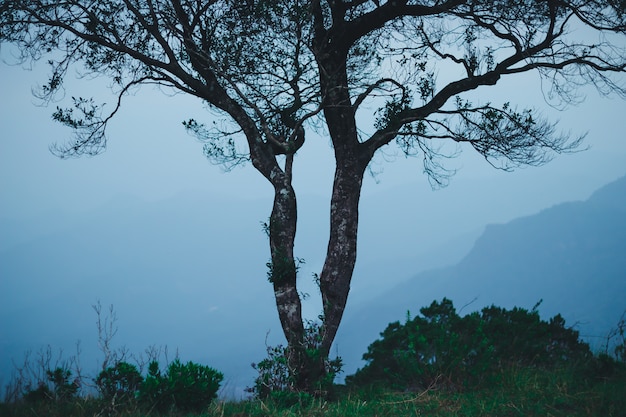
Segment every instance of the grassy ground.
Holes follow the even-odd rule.
[[[358,416],[369,417],[389,416],[470,417],[504,417],[508,416],[539,417],[553,416],[574,417],[592,416],[605,417],[626,417],[626,369],[622,367],[608,373],[597,370],[593,372],[582,372],[568,368],[550,372],[536,369],[510,369],[496,376],[481,388],[458,390],[432,388],[418,392],[406,393],[393,392],[382,388],[353,391],[340,387],[335,402],[316,399],[293,401],[289,406],[283,401],[266,401],[254,400],[235,402],[216,402],[198,416],[214,417],[315,417],[319,416],[340,417]],[[42,417],[125,416],[129,417],[158,416],[157,412],[130,407],[114,409],[97,399],[78,399],[69,403],[59,404],[47,402],[39,403],[1,404],[0,417]],[[166,415],[173,417],[186,417],[194,414],[171,413]]]

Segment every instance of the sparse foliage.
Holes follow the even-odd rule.
[[[625,311],[616,325],[609,333],[606,338],[605,355],[611,355],[610,349],[612,348],[615,359],[623,363],[626,363],[626,311]]]
[[[16,366],[10,382],[5,388],[4,396],[6,401],[18,401],[22,399],[32,402],[44,401],[59,402],[67,402],[78,396],[85,381],[82,376],[78,358],[81,346],[77,343],[77,354],[65,359],[62,351],[54,352],[50,345],[35,352],[27,351],[21,364]]]
[[[356,260],[359,201],[363,177],[378,151],[396,143],[404,154],[420,157],[433,185],[445,185],[450,174],[441,161],[465,148],[473,149],[496,167],[509,170],[520,165],[540,165],[556,154],[576,149],[582,137],[564,135],[534,109],[520,109],[511,104],[472,100],[469,93],[497,84],[503,78],[534,71],[548,84],[546,95],[555,104],[576,102],[578,86],[593,85],[604,95],[612,92],[626,96],[617,76],[626,71],[626,13],[622,3],[610,0],[569,1],[555,0],[414,0],[360,1],[301,0],[208,1],[182,0],[2,0],[0,4],[0,41],[17,45],[22,62],[47,58],[51,75],[38,94],[46,104],[61,96],[68,71],[81,66],[83,75],[107,77],[118,99],[110,108],[91,98],[73,96],[69,108],[58,106],[52,117],[74,130],[74,139],[51,149],[62,158],[98,154],[106,147],[106,126],[119,110],[125,95],[143,85],[156,85],[165,90],[189,94],[206,103],[222,120],[209,126],[190,117],[183,125],[205,143],[204,153],[213,161],[228,167],[248,161],[273,185],[274,202],[270,219],[270,273],[279,317],[288,343],[290,366],[299,388],[313,390],[314,375],[324,372],[321,362],[314,363],[304,350],[306,334],[297,284],[297,261],[294,250],[297,216],[296,194],[292,182],[294,157],[313,130],[329,136],[335,156],[335,174],[330,205],[330,229],[327,255],[319,277],[323,316],[320,353],[327,357],[343,316]]]
[[[296,384],[295,371],[290,368],[292,362],[289,357],[292,351],[287,347],[282,345],[274,346],[267,346],[267,357],[258,363],[253,363],[252,366],[258,373],[253,387],[248,388],[247,391],[253,394],[258,399],[272,399],[286,405],[299,402],[305,399],[311,399],[311,394],[317,397],[328,397],[333,388],[334,379],[342,370],[342,361],[340,357],[332,359],[322,356],[320,351],[321,337],[321,326],[314,322],[309,322],[306,328],[305,351],[312,362],[323,361],[325,372],[318,375],[318,379],[312,382],[315,387],[315,392],[302,392]]]
[[[24,405],[28,415],[65,416],[77,415],[120,416],[157,412],[199,413],[204,410],[216,399],[223,377],[222,373],[210,367],[192,362],[183,363],[177,358],[171,362],[167,361],[167,349],[148,348],[145,353],[150,360],[145,378],[141,373],[145,363],[138,359],[138,366],[125,361],[126,351],[113,349],[113,338],[117,332],[117,317],[111,304],[107,315],[102,312],[101,304],[93,305],[97,318],[98,341],[103,357],[103,366],[96,376],[91,378],[83,376],[77,356],[64,361],[62,351],[55,356],[51,347],[40,350],[34,357],[27,351],[23,365],[16,369],[16,373],[8,386],[3,401],[0,405],[0,415],[4,416],[2,409],[3,404],[17,413]],[[165,372],[161,372],[157,358],[163,356],[168,364]],[[94,383],[95,390],[81,390],[88,380]]]
[[[76,397],[80,384],[78,379],[72,379],[72,372],[68,369],[58,367],[53,370],[46,370],[47,381],[38,381],[36,388],[29,388],[23,395],[24,400],[28,402],[52,401],[55,402],[68,402],[72,400]]]

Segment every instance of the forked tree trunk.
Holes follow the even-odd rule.
[[[296,231],[297,211],[295,192],[287,181],[275,182],[275,198],[269,228],[271,255],[271,267],[269,275],[273,285],[279,318],[289,347],[289,366],[296,390],[314,393],[320,388],[319,383],[327,374],[326,363],[345,308],[357,254],[358,207],[365,165],[355,157],[341,162],[336,171],[330,208],[330,236],[326,259],[320,277],[320,290],[322,295],[323,309],[322,338],[318,352],[312,355],[305,347],[305,328],[302,318],[301,301],[296,287],[297,266],[293,251]]]

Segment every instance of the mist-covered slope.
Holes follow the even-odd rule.
[[[351,373],[357,360],[388,323],[405,318],[408,310],[417,315],[420,308],[436,299],[451,298],[462,314],[493,304],[508,308],[518,306],[530,309],[539,301],[543,300],[539,310],[545,318],[561,312],[568,324],[576,326],[593,347],[600,349],[610,328],[615,325],[626,308],[626,176],[598,190],[586,201],[561,204],[545,210],[535,215],[517,219],[506,224],[489,225],[467,256],[455,266],[423,272],[357,309],[348,311],[337,341],[338,352],[345,357]]]

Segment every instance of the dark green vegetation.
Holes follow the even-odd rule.
[[[102,371],[96,379],[97,386],[103,400],[113,408],[136,407],[151,410],[155,409],[163,413],[174,410],[199,412],[209,405],[217,396],[218,389],[223,378],[221,373],[209,367],[189,362],[184,364],[177,359],[170,363],[164,375],[160,372],[158,362],[152,361],[149,365],[148,374],[144,380],[136,366],[123,362],[118,362],[114,367],[110,367]]]
[[[559,315],[544,322],[535,310],[515,308],[508,310],[493,306],[464,316],[458,315],[451,301],[444,299],[421,309],[421,314],[389,325],[363,356],[367,364],[355,374],[347,377],[345,385],[333,385],[330,380],[319,395],[292,391],[286,347],[269,347],[267,358],[255,366],[259,373],[251,392],[252,399],[237,401],[215,401],[223,375],[209,367],[174,359],[163,372],[155,360],[149,361],[145,377],[136,365],[121,360],[105,368],[93,379],[73,375],[68,366],[47,369],[39,381],[18,381],[12,385],[19,388],[0,405],[0,415],[9,417],[36,416],[371,416],[395,415],[414,416],[626,416],[626,322],[623,317],[609,337],[613,347],[595,356]],[[308,332],[311,353],[319,340],[319,326],[311,325]],[[90,381],[98,391],[88,394],[81,390]],[[340,372],[341,362],[338,358],[328,365],[336,372]]]
[[[210,367],[188,362],[184,364],[177,358],[167,366],[165,373],[160,371],[158,362],[150,361],[148,373],[144,379],[136,366],[122,361],[101,371],[93,381],[96,391],[89,394],[79,395],[79,389],[87,382],[79,376],[72,378],[72,370],[62,366],[46,371],[46,380],[16,382],[15,386],[21,387],[17,391],[10,387],[7,391],[7,397],[1,415],[32,415],[50,416],[77,415],[127,415],[138,414],[167,415],[173,413],[200,413],[208,407],[216,397],[223,375]]]
[[[455,390],[479,386],[504,369],[515,367],[529,367],[549,370],[562,365],[586,363],[592,356],[589,346],[579,340],[577,331],[565,327],[565,320],[559,314],[548,321],[542,321],[534,308],[531,312],[518,308],[507,310],[493,306],[462,317],[458,315],[451,301],[445,298],[439,303],[434,301],[429,307],[421,308],[421,315],[412,319],[408,317],[404,326],[398,322],[390,324],[382,334],[382,338],[371,344],[363,358],[369,363],[347,380],[359,385],[376,383],[402,390],[425,389],[430,386],[443,385]]]

